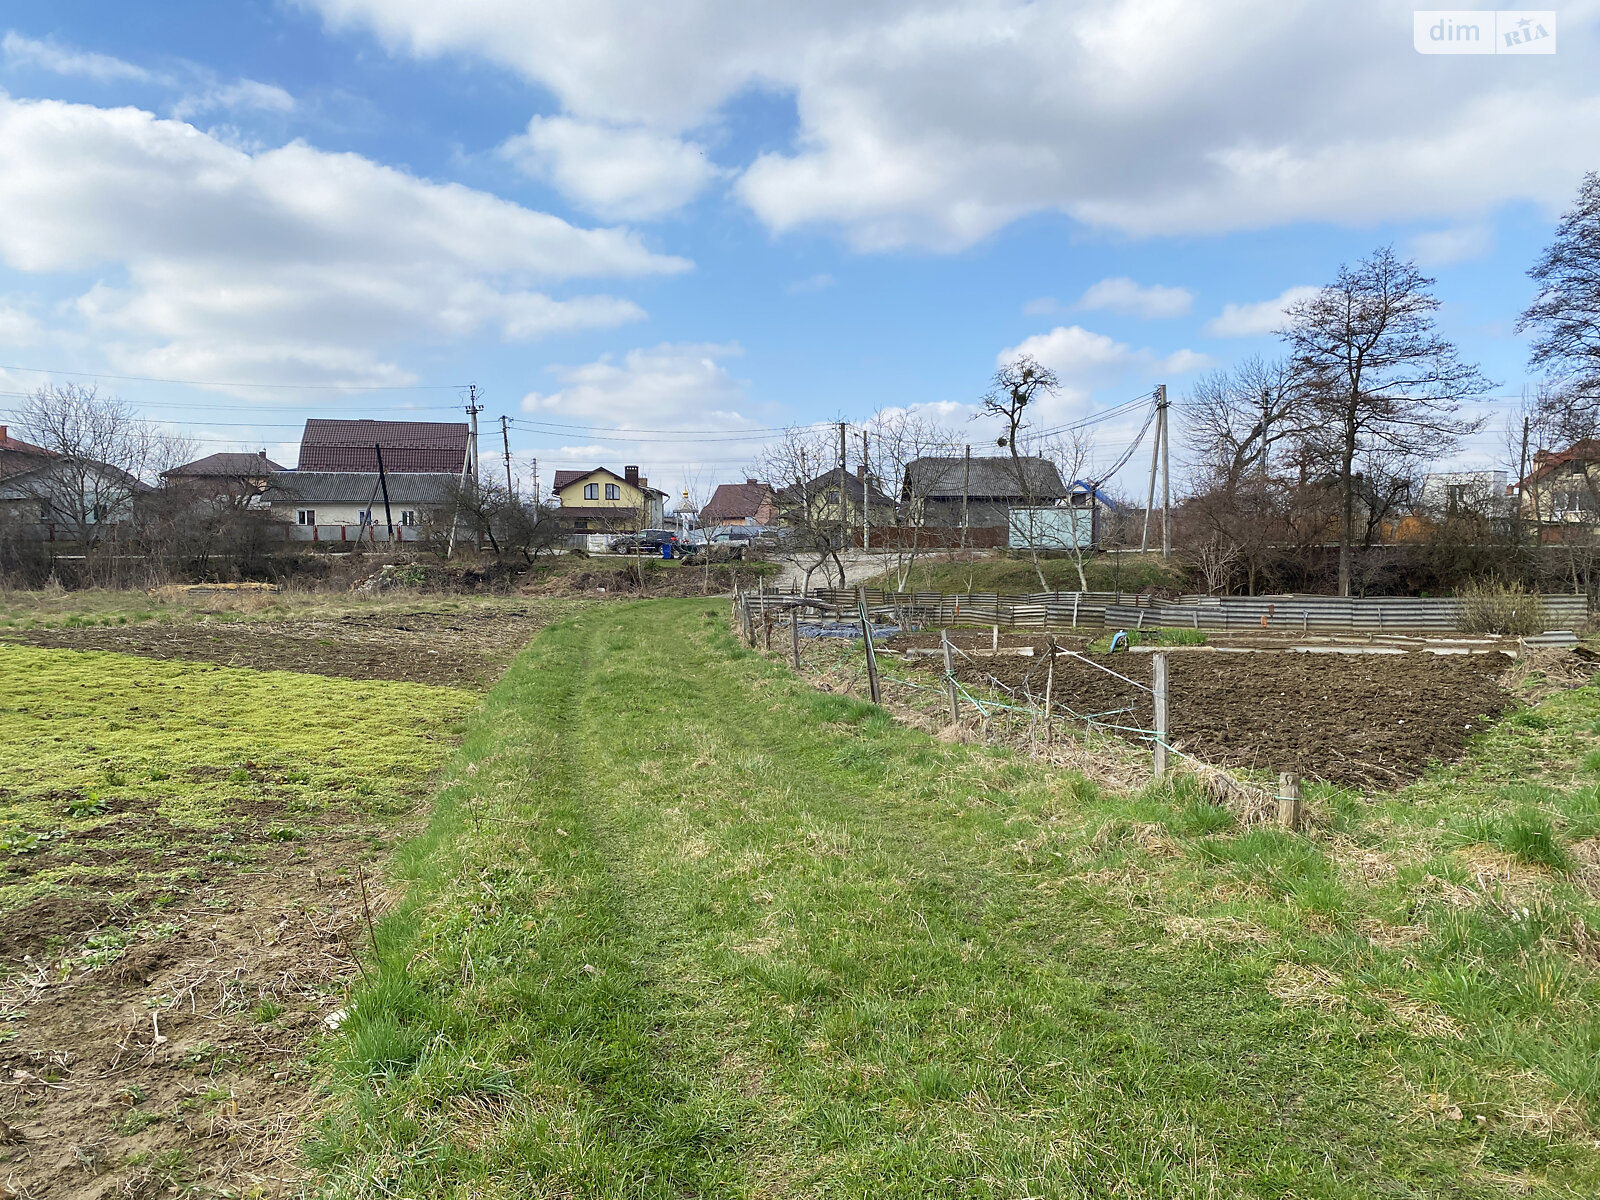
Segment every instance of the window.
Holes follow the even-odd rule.
[[[358,523],[363,526],[372,524],[372,512],[369,508],[362,510],[358,510]]]
[[[312,526],[316,524],[315,511],[312,509],[299,509],[297,512],[297,524],[304,526]]]
[[[574,528],[578,530],[587,530],[588,526],[588,523],[586,519],[578,519],[574,521]]]
[[[599,484],[586,484],[584,490],[584,500],[595,500],[599,498]]]
[[[620,500],[620,489],[618,485],[614,484],[605,484],[605,499],[609,501]]]
[[[416,512],[413,510],[402,510],[400,517],[400,525],[410,527],[417,525]]]

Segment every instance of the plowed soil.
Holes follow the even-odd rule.
[[[1349,786],[1390,789],[1416,778],[1431,762],[1460,758],[1467,740],[1515,703],[1498,679],[1511,663],[1501,654],[1437,656],[1432,654],[1358,655],[1267,652],[1241,654],[1176,651],[1169,653],[1169,720],[1175,746],[1214,765],[1301,773]],[[1150,729],[1154,713],[1149,692],[1080,659],[1057,655],[1052,700],[1080,714],[1103,714],[1104,723]],[[983,686],[990,678],[1042,700],[1047,664],[1042,640],[1036,657],[974,655],[956,658],[956,675],[970,686]],[[1148,688],[1151,675],[1149,654],[1096,655],[1094,661]],[[911,659],[912,665],[939,670],[937,661]]]
[[[385,679],[487,690],[502,672],[507,662],[555,613],[548,603],[512,603],[487,609],[360,614],[323,619],[214,621],[109,627],[95,626],[6,631],[6,639],[44,647],[115,652],[151,658],[199,661],[264,670],[287,670],[354,679]]]

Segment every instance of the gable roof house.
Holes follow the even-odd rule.
[[[1071,493],[1055,464],[1044,458],[1027,456],[1014,460],[1009,456],[971,457],[920,457],[907,465],[902,497],[911,510],[910,519],[914,524],[957,529],[965,522],[969,528],[1007,528],[1011,507],[1048,506],[1069,498]]]
[[[561,522],[574,531],[582,533],[620,533],[660,527],[664,524],[666,492],[649,486],[648,479],[640,474],[638,466],[628,465],[621,475],[603,467],[580,470],[556,470],[551,494],[559,501]]]
[[[165,471],[161,478],[168,489],[198,500],[225,499],[231,501],[249,500],[263,493],[275,476],[287,469],[268,458],[263,450],[256,453],[216,453]]]
[[[86,544],[99,541],[100,530],[131,519],[135,500],[153,489],[125,470],[102,462],[60,454],[10,436],[7,428],[0,424],[0,511],[21,527],[24,534],[49,540],[67,539]]]
[[[774,490],[770,486],[753,479],[747,479],[743,484],[720,484],[699,514],[703,529],[718,526],[747,526],[764,527],[773,523],[777,515]]]
[[[347,542],[364,540],[388,541],[391,520],[397,542],[416,541],[421,537],[422,529],[449,500],[460,479],[459,473],[389,472],[385,455],[385,478],[381,481],[377,472],[287,471],[275,474],[261,497],[274,519],[285,521],[288,540]],[[388,497],[387,517],[382,484],[386,482]]]
[[[897,509],[896,500],[880,488],[875,480],[869,480],[859,465],[855,472],[845,472],[841,505],[840,473],[837,469],[826,472],[804,482],[790,485],[778,491],[775,497],[778,513],[787,524],[804,528],[808,527],[819,536],[826,535],[829,542],[838,542],[838,537],[831,532],[840,522],[848,526],[853,544],[859,544],[864,509],[872,527],[880,529],[895,524]]]
[[[431,473],[460,475],[465,464],[470,474],[471,431],[467,423],[374,420],[307,419],[302,436],[296,470],[330,472],[377,472],[380,447],[384,473]]]
[[[1600,439],[1582,439],[1559,451],[1539,450],[1534,456],[1534,467],[1518,486],[1523,516],[1544,526],[1555,526],[1542,531],[1542,539],[1549,541],[1560,541],[1560,525],[1590,526],[1600,522]]]

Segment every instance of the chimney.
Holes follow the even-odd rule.
[[[258,452],[260,458],[265,460],[267,456],[267,452],[263,449]]]
[[[0,425],[0,444],[5,443],[8,439],[7,426],[3,425]]]
[[[755,486],[758,484],[758,480],[754,478],[748,478],[747,476],[746,483],[749,486]]]
[[[629,465],[624,467],[624,474],[626,482],[637,489],[641,484],[639,473],[639,469],[637,465]]]
[[[867,463],[858,464],[856,475],[859,481],[865,482],[867,474]]]

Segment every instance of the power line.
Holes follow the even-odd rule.
[[[47,375],[61,375],[121,381],[148,382],[200,387],[235,388],[260,388],[289,390],[396,391],[458,390],[467,384],[437,384],[391,385],[363,384],[303,384],[192,380],[41,368],[7,364],[0,364],[0,370],[18,371]]]

